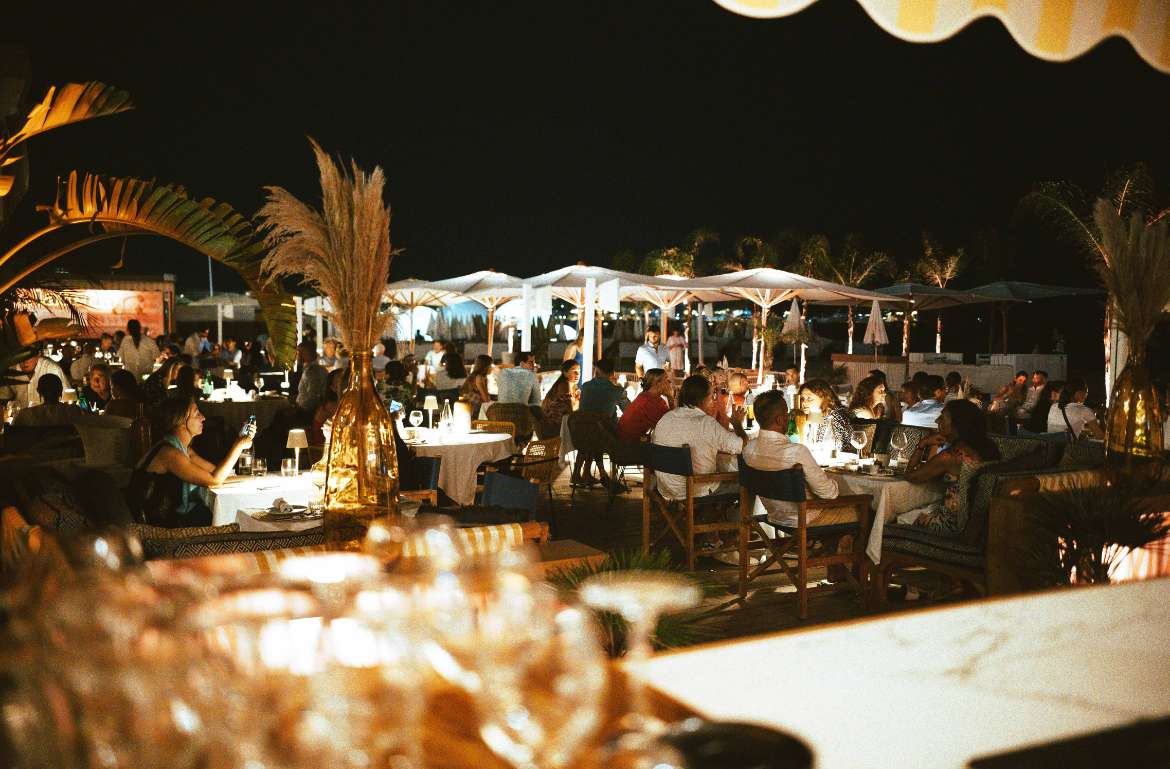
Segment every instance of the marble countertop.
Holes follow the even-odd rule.
[[[708,718],[754,722],[792,732],[813,745],[819,769],[962,769],[971,759],[1170,713],[1170,578],[1120,585],[1071,589],[914,612],[667,653],[627,669],[657,689]]]

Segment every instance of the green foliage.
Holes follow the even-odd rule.
[[[939,287],[943,288],[961,272],[964,266],[965,253],[961,248],[947,254],[944,249],[930,238],[929,234],[924,231],[922,235],[923,256],[917,263],[916,268],[917,272],[922,279]]]
[[[644,555],[640,549],[615,551],[599,564],[582,564],[559,570],[548,576],[548,582],[564,593],[575,594],[582,582],[588,578],[600,573],[640,571],[675,571],[670,550],[660,550]],[[713,638],[715,634],[709,623],[713,613],[697,610],[661,616],[652,640],[656,648],[675,648],[689,645]],[[625,647],[626,623],[619,615],[603,611],[599,617],[606,649],[611,657],[621,656]],[[695,579],[707,597],[714,597],[725,591],[724,586],[709,580]]]
[[[1032,541],[1020,544],[1025,579],[1038,587],[1066,585],[1076,582],[1108,582],[1115,561],[1122,553],[1118,549],[1137,549],[1170,535],[1170,522],[1166,521],[1160,508],[1142,501],[1154,490],[1150,484],[1130,479],[1122,479],[1111,485],[1042,493],[1030,512],[1032,520]]]
[[[1099,198],[1094,209],[1094,221],[1100,234],[1101,256],[1092,262],[1106,288],[1114,299],[1118,320],[1123,330],[1139,345],[1148,339],[1164,310],[1170,303],[1170,220],[1162,219],[1147,225],[1137,210],[1124,219],[1118,214],[1114,202]]]
[[[694,274],[709,274],[717,271],[724,260],[722,245],[719,233],[712,228],[700,227],[688,234],[684,241],[684,248],[693,255]]]
[[[686,249],[677,247],[670,247],[653,251],[646,255],[639,266],[638,272],[647,275],[676,275],[690,277],[694,277],[694,254]]]
[[[801,247],[797,271],[811,277],[853,287],[862,287],[875,281],[880,277],[892,275],[895,267],[894,262],[884,252],[869,250],[860,235],[852,233],[845,237],[839,250],[834,253],[828,238],[822,234],[813,235],[804,241]]]

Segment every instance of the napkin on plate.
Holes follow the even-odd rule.
[[[282,498],[277,498],[273,503],[271,507],[271,511],[283,514],[288,514],[292,512],[293,506]]]

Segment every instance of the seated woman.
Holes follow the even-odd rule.
[[[913,483],[921,483],[942,480],[946,486],[943,499],[935,503],[915,520],[915,525],[929,528],[943,534],[958,535],[962,528],[962,522],[958,519],[960,470],[967,463],[979,463],[999,459],[1000,453],[995,443],[987,436],[985,415],[978,407],[966,400],[954,400],[945,405],[938,420],[938,432],[923,438],[911,455],[905,479]]]
[[[1027,419],[1021,427],[1021,434],[1038,434],[1047,432],[1051,407],[1057,405],[1061,397],[1064,385],[1063,381],[1051,380],[1046,382],[1037,399],[1037,404],[1032,410]]]
[[[111,370],[108,364],[98,362],[91,367],[86,377],[86,384],[82,389],[82,393],[90,407],[95,410],[104,410],[112,397],[110,380]]]
[[[170,397],[181,396],[188,396],[200,399],[203,395],[203,373],[188,365],[183,364],[175,369],[174,378],[174,389],[169,392]]]
[[[255,431],[255,425],[246,425],[221,463],[215,466],[190,449],[191,440],[202,433],[204,420],[194,398],[189,396],[166,399],[159,407],[159,416],[165,431],[164,437],[151,448],[135,468],[127,493],[131,508],[145,524],[169,527],[208,526],[212,521],[211,511],[200,498],[198,488],[220,486],[236,463],[242,451],[251,446]]]
[[[1079,438],[1086,433],[1093,439],[1104,439],[1104,431],[1097,419],[1095,412],[1084,404],[1088,394],[1088,385],[1084,379],[1075,378],[1068,381],[1061,392],[1059,401],[1053,404],[1049,410],[1047,420],[1047,433],[1071,433],[1074,438]]]
[[[828,382],[822,379],[812,379],[801,385],[798,395],[798,402],[802,410],[815,422],[819,421],[813,441],[819,444],[828,445],[837,450],[844,450],[848,447],[851,432],[850,411],[840,404],[838,397]]]
[[[105,406],[107,415],[118,416],[134,419],[142,415],[143,397],[137,381],[133,374],[123,369],[118,369],[112,373],[110,379],[111,399]]]
[[[164,400],[167,396],[169,387],[173,382],[176,368],[184,363],[180,358],[167,358],[162,363],[159,368],[149,375],[142,385],[141,390],[145,403],[154,404]]]
[[[460,389],[460,399],[470,404],[472,419],[479,419],[480,411],[483,404],[490,402],[490,396],[488,392],[488,377],[491,372],[493,364],[492,358],[487,355],[478,355],[475,363]]]
[[[467,373],[461,356],[456,353],[448,352],[443,355],[440,367],[434,372],[433,381],[434,387],[438,392],[440,401],[445,398],[455,400],[467,377]]]
[[[575,409],[580,397],[580,392],[577,386],[580,376],[580,366],[575,359],[570,358],[561,363],[561,374],[546,394],[541,404],[541,420],[537,428],[538,434],[541,439],[556,437],[560,435],[563,418]]]
[[[853,416],[863,419],[881,419],[886,416],[886,386],[883,380],[875,376],[867,376],[858,383],[848,408]]]

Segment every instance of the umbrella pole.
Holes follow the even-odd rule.
[[[703,337],[704,327],[703,302],[698,302],[698,322],[696,326],[697,342],[697,357],[699,365],[704,365]]]
[[[809,346],[803,340],[800,344],[800,378],[801,382],[806,381],[807,347]],[[802,330],[807,330],[807,302],[800,306],[801,318],[801,324]]]
[[[766,337],[764,332],[766,328],[768,310],[767,306],[761,306],[761,324],[760,322],[761,331],[759,335],[760,339],[760,352],[758,364],[758,385],[763,383],[766,352]]]
[[[489,306],[487,314],[487,354],[490,358],[493,353],[494,331],[494,306]]]
[[[411,355],[415,353],[415,331],[413,310],[414,311],[414,306],[408,306],[409,320],[409,330],[410,338],[409,343]],[[320,345],[321,339],[321,335],[319,330],[318,337],[318,342]],[[320,316],[318,316],[318,325],[320,330]]]
[[[595,315],[596,343],[596,354],[595,359],[600,360],[603,356],[603,315],[601,310],[597,308]]]
[[[941,354],[942,349],[942,343],[941,345],[943,324],[941,311],[940,309],[936,321],[936,354]]]
[[[684,304],[684,340],[685,344],[684,351],[684,370],[689,376],[690,370],[690,359],[689,354],[691,313],[690,308],[690,301],[688,298]]]
[[[847,354],[853,355],[854,339],[854,305],[847,305],[847,311],[848,315],[847,320],[847,333],[848,337],[847,342]]]
[[[756,314],[756,307],[753,305],[751,312],[752,333],[751,360],[751,368],[756,368],[757,362],[758,338],[758,326]]]
[[[902,350],[902,357],[907,358],[908,354],[910,327],[911,313],[909,309],[906,309],[903,313],[903,327]]]

